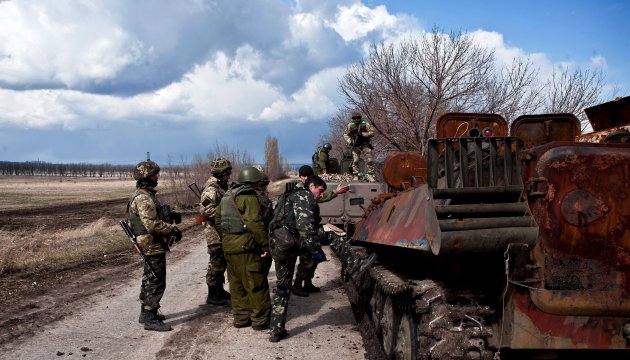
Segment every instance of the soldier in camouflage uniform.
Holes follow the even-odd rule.
[[[225,192],[228,188],[228,182],[231,174],[232,166],[229,160],[222,158],[215,158],[211,165],[211,170],[212,176],[206,181],[200,199],[199,210],[204,219],[204,231],[207,241],[207,246],[209,258],[206,277],[206,281],[208,288],[208,295],[205,303],[221,306],[227,305],[230,299],[230,294],[224,290],[223,285],[225,281],[224,274],[227,266],[221,243],[221,238],[216,228],[215,221],[216,210]]]
[[[362,120],[362,115],[360,111],[356,110],[352,112],[352,120],[347,126],[343,135],[345,140],[352,148],[353,159],[352,166],[353,173],[355,176],[359,176],[359,161],[363,155],[367,169],[366,179],[369,181],[375,181],[374,176],[374,169],[372,155],[372,145],[370,144],[370,140],[374,135],[374,129],[372,125],[364,120]]]
[[[285,194],[284,201],[276,206],[273,219],[270,225],[271,230],[286,226],[295,237],[299,237],[299,252],[311,255],[320,249],[316,222],[319,215],[319,211],[316,199],[320,198],[326,189],[326,184],[318,175],[307,178],[304,188],[295,189]],[[295,263],[297,259],[297,254],[283,260],[274,253],[275,238],[271,237],[270,242],[270,249],[274,257],[277,280],[277,289],[272,301],[271,334],[269,340],[276,343],[288,335],[285,328],[288,304]]]
[[[272,261],[270,254],[266,228],[261,215],[260,203],[255,191],[257,184],[263,180],[263,175],[259,170],[253,167],[245,167],[238,174],[238,184],[232,186],[225,194],[220,203],[216,213],[215,218],[221,232],[223,249],[227,262],[227,270],[232,303],[233,325],[238,328],[250,326],[255,330],[268,330],[271,311],[269,288],[267,277]]]
[[[308,254],[300,254],[297,268],[295,276],[295,281],[292,287],[292,292],[297,296],[307,297],[311,293],[320,291],[321,289],[313,285],[312,280],[319,262],[327,260],[321,248],[320,248],[315,256]],[[315,201],[319,204],[332,200],[339,194],[347,192],[349,187],[340,183],[334,191],[330,190],[325,191],[323,195]],[[295,185],[295,189],[304,188],[304,183],[308,177],[313,176],[313,169],[306,165],[299,169],[300,181]],[[316,221],[320,242],[325,241],[325,233],[320,224],[321,220],[318,215]]]
[[[331,172],[330,158],[329,154],[332,149],[332,145],[330,143],[326,143],[319,147],[318,147],[312,157],[312,167],[314,171],[315,175],[327,174]]]
[[[139,298],[141,302],[140,322],[144,323],[144,329],[156,331],[168,331],[172,328],[163,322],[164,316],[159,314],[160,302],[166,287],[166,260],[165,253],[168,249],[166,244],[172,236],[178,241],[182,238],[182,233],[177,227],[164,221],[162,207],[157,198],[155,188],[158,182],[160,168],[155,162],[148,160],[137,164],[133,174],[136,181],[136,190],[129,199],[127,210],[129,223],[136,237],[139,248],[145,256],[149,265],[145,263]]]
[[[258,198],[261,210],[261,217],[267,229],[269,225],[273,216],[273,205],[271,200],[268,195],[267,188],[270,182],[269,178],[264,174],[262,180],[255,184],[255,191]]]

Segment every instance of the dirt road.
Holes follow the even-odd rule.
[[[48,295],[42,298],[31,300],[34,308],[47,307],[54,313],[56,308],[65,317],[58,321],[34,327],[33,333],[20,335],[0,345],[0,359],[49,359],[72,358],[97,359],[330,359],[366,359],[363,342],[339,277],[339,263],[335,257],[328,253],[330,261],[320,264],[314,283],[323,290],[305,298],[291,296],[287,328],[290,336],[278,343],[269,343],[267,332],[258,332],[248,328],[237,329],[232,326],[232,318],[229,308],[205,305],[206,286],[205,277],[207,258],[205,240],[199,235],[183,240],[168,256],[167,288],[162,304],[163,313],[167,316],[166,322],[173,326],[173,331],[161,333],[145,331],[138,322],[139,304],[137,300],[141,262],[130,268],[131,274],[126,276],[113,272],[113,278],[102,279],[109,274],[92,273],[65,286],[60,292],[82,291],[93,282],[94,286],[86,297],[68,297]],[[21,321],[28,321],[28,314],[23,314],[14,321],[18,328]],[[269,276],[271,288],[275,287],[275,274],[273,268]]]

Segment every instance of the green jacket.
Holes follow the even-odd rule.
[[[257,253],[260,254],[269,248],[265,225],[261,216],[260,206],[258,198],[253,188],[247,184],[239,184],[234,186],[226,192],[221,201],[215,215],[215,222],[219,231],[222,236],[222,245],[225,254]]]
[[[316,175],[322,174],[324,170],[329,171],[329,153],[322,147],[318,147],[316,151],[312,157],[312,166]]]

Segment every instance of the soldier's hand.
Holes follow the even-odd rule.
[[[175,238],[175,241],[179,241],[181,240],[183,235],[181,231],[176,227],[174,227],[171,233],[171,236]]]
[[[338,194],[341,194],[347,192],[349,190],[349,186],[345,185],[344,185],[341,183],[339,183],[336,188],[335,192]]]
[[[322,172],[323,174],[327,174],[327,170],[325,169],[323,169]]]

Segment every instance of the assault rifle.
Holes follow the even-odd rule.
[[[199,200],[201,197],[201,190],[196,183],[197,182],[194,182],[190,184],[189,183],[188,187],[196,196]]]
[[[173,211],[169,205],[162,205],[162,209],[163,221],[172,224],[177,224],[181,223],[181,214]],[[166,251],[170,251],[170,247],[173,246],[173,242],[178,241],[177,236],[171,235],[166,243],[165,242],[166,247]]]
[[[136,250],[142,258],[144,263],[148,268],[153,276],[157,279],[157,275],[151,264],[148,261],[146,257],[142,251],[139,247],[137,243],[136,236],[128,224],[125,220],[120,220],[119,223],[123,229],[128,238]]]

